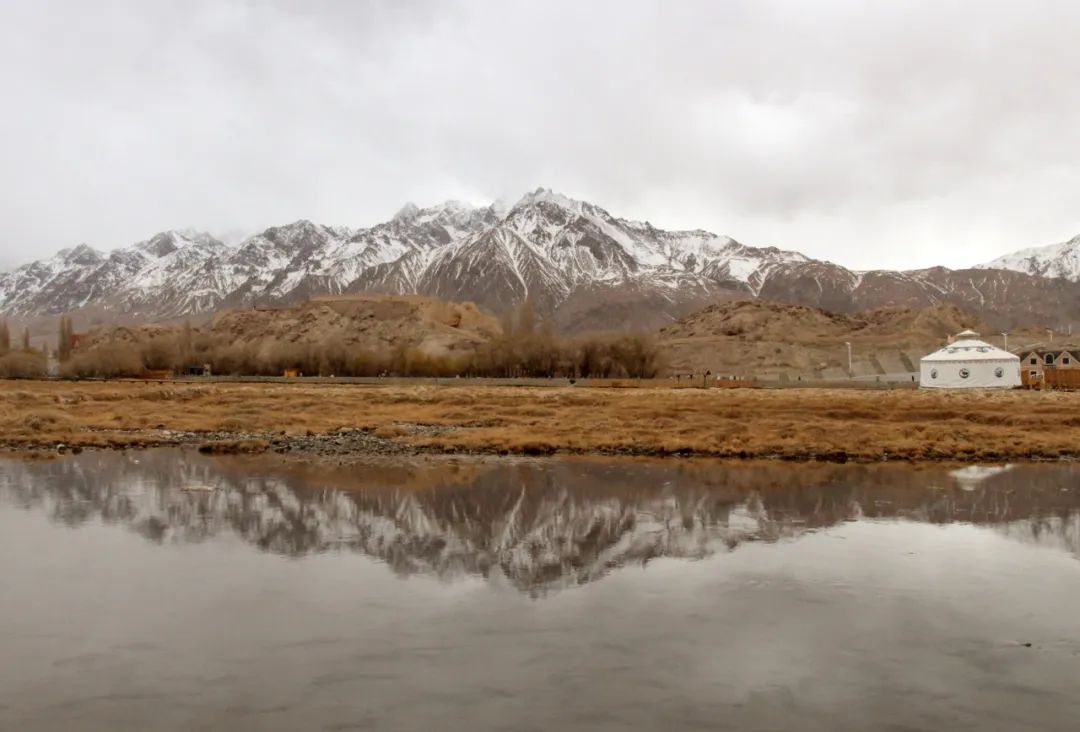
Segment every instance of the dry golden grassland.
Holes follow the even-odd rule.
[[[362,428],[388,440],[419,450],[454,453],[547,453],[674,454],[801,459],[1017,460],[1080,457],[1080,393],[1016,391],[996,392],[867,391],[815,389],[754,390],[744,389],[629,389],[408,385],[256,384],[224,383],[52,382],[0,381],[0,443],[12,449],[55,444],[89,447],[154,445],[167,441],[166,431],[196,431],[247,439],[270,432],[298,435],[331,433],[343,427]]]

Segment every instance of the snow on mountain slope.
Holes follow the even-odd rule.
[[[128,312],[136,311],[151,313],[157,316],[173,317],[212,310],[235,285],[235,281],[227,277],[218,265],[231,252],[226,246],[207,234],[166,232],[134,248],[145,253],[144,260],[131,263],[138,269],[129,277],[125,279],[119,271],[110,272],[108,281],[97,282],[98,292],[111,292],[115,294],[102,298],[112,307]],[[96,276],[104,278],[106,273],[100,272]]]
[[[1075,282],[1080,282],[1080,235],[1066,242],[1047,246],[1024,249],[1000,257],[977,267],[984,269],[1005,269],[1043,277],[1060,277]]]
[[[231,247],[207,234],[174,230],[105,255],[83,245],[0,276],[0,313],[18,316],[52,315],[88,309],[141,320],[174,318],[232,307],[296,302],[316,295],[372,291],[396,294],[424,294],[451,300],[470,300],[494,312],[505,312],[529,297],[541,314],[554,314],[559,325],[574,330],[617,327],[655,327],[717,298],[757,297],[820,307],[840,312],[892,304],[914,306],[950,303],[973,310],[1002,327],[1037,317],[1052,325],[1079,320],[1080,238],[1055,247],[1020,252],[979,269],[954,271],[938,268],[909,272],[859,272],[782,249],[753,247],[703,230],[664,231],[648,223],[617,218],[601,207],[540,188],[509,205],[501,202],[479,207],[452,201],[425,208],[408,203],[390,220],[360,230],[326,226],[304,220],[269,228]],[[1051,284],[1042,275],[1067,277],[1070,281]]]
[[[556,263],[545,257],[540,249],[512,230],[497,226],[453,244],[438,253],[422,274],[417,286],[421,293],[449,300],[469,299],[490,310],[503,311],[531,296],[540,308],[547,310],[563,300],[570,289],[565,276]]]
[[[27,265],[0,277],[0,306],[5,313],[17,315],[51,314],[74,311],[91,304],[104,308],[154,317],[167,317],[212,309],[236,283],[218,277],[217,263],[230,252],[223,244],[204,233],[169,231],[106,256],[85,245],[59,253],[56,257]]]
[[[454,201],[426,208],[407,203],[391,220],[357,231],[301,221],[269,228],[231,248],[205,233],[175,230],[105,255],[84,246],[0,276],[0,311],[16,315],[52,315],[93,305],[113,312],[150,318],[209,312],[219,307],[293,301],[314,295],[372,290],[396,293],[416,292],[452,299],[471,299],[497,310],[510,308],[531,296],[542,309],[553,310],[577,288],[627,286],[663,289],[671,300],[681,288],[707,289],[710,282],[725,282],[755,294],[766,272],[777,263],[806,260],[800,254],[750,248],[704,231],[666,232],[645,223],[617,219],[600,207],[540,188],[510,205],[498,203],[482,208]]]
[[[0,275],[0,302],[5,313],[15,313],[28,309],[32,302],[48,309],[58,298],[63,301],[57,304],[78,303],[80,307],[88,298],[84,281],[104,260],[103,254],[84,244],[72,249],[61,250],[53,257],[31,263],[9,273]]]
[[[407,260],[400,269],[404,275],[404,282],[415,284],[417,265],[426,265],[433,252],[495,223],[497,219],[492,211],[486,208],[476,209],[460,202],[450,201],[441,205],[420,209],[410,202],[390,221],[357,232],[341,246],[326,251],[325,270],[343,290],[362,277],[370,270]]]

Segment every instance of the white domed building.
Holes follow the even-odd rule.
[[[1021,386],[1020,361],[1018,356],[978,339],[979,334],[967,329],[956,335],[955,340],[939,350],[924,357],[920,362],[920,386],[926,388],[1012,388]]]

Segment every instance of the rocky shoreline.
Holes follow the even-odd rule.
[[[332,457],[418,454],[425,451],[405,444],[381,438],[366,430],[345,428],[329,434],[314,434],[294,435],[276,432],[144,430],[134,430],[119,434],[114,430],[108,431],[109,439],[105,444],[83,444],[77,440],[66,442],[0,442],[0,451],[7,453],[80,453],[88,449],[117,450],[136,450],[177,447],[191,448],[207,454],[295,453],[320,457]],[[125,441],[124,433],[130,438]]]
[[[368,429],[342,428],[330,433],[307,433],[301,435],[277,432],[143,430],[131,431],[129,441],[111,431],[107,444],[88,444],[56,442],[0,443],[0,454],[40,458],[81,453],[85,450],[145,450],[159,448],[185,448],[212,455],[275,454],[300,459],[344,463],[384,457],[437,456],[488,456],[533,457],[582,456],[644,458],[707,458],[737,461],[819,462],[868,464],[884,462],[959,463],[983,462],[1072,462],[1080,455],[1043,454],[1009,455],[992,450],[970,451],[921,450],[918,454],[885,452],[878,455],[850,454],[843,450],[812,450],[782,452],[714,451],[686,448],[671,450],[658,447],[627,446],[609,449],[580,449],[532,445],[519,450],[497,449],[451,449],[412,444],[381,437]],[[413,425],[416,431],[443,432],[445,428],[432,425]]]

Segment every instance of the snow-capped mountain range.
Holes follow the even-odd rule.
[[[0,275],[0,313],[23,318],[81,312],[118,320],[159,320],[204,315],[223,308],[292,303],[315,295],[371,292],[429,295],[449,300],[470,300],[495,313],[505,312],[529,297],[541,313],[551,314],[565,330],[623,327],[657,327],[721,297],[761,297],[847,312],[885,305],[921,306],[949,302],[972,310],[1004,327],[1030,319],[1049,324],[1069,322],[1080,314],[1075,281],[1080,278],[1080,238],[1054,249],[1024,251],[977,269],[857,272],[792,251],[752,247],[703,230],[663,231],[648,223],[617,218],[598,206],[539,188],[511,205],[472,206],[452,201],[422,209],[409,203],[392,219],[369,228],[330,227],[304,220],[267,229],[230,247],[209,234],[188,230],[163,232],[132,246],[104,253],[82,245]]]
[[[1080,235],[1066,242],[1047,246],[1024,249],[998,258],[979,266],[980,268],[1012,270],[1037,276],[1064,278],[1074,282],[1080,282]]]

